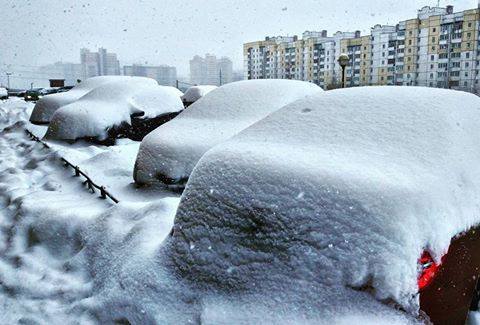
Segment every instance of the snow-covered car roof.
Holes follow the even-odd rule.
[[[209,85],[196,85],[198,86],[193,86],[187,89],[187,90],[183,96],[182,95],[182,100],[188,103],[192,103],[196,101],[210,92],[219,87],[215,86]]]
[[[452,238],[480,222],[480,98],[471,94],[448,90],[411,87],[367,87],[319,93],[293,103],[277,111],[206,153],[198,163],[188,182],[176,215],[172,244],[174,265],[193,278],[230,288],[230,292],[252,288],[280,290],[279,299],[316,299],[319,305],[317,310],[325,320],[346,306],[352,310],[363,304],[375,311],[375,301],[392,299],[412,314],[418,313],[417,261],[425,249],[431,252],[438,262],[445,253]],[[379,310],[386,306],[377,302]],[[307,298],[314,291],[316,296]]]
[[[181,98],[184,94],[182,91],[175,87],[169,86],[163,86],[165,87],[172,90],[175,94]]]
[[[175,180],[187,179],[195,165],[204,153],[217,144],[227,139],[276,110],[287,104],[304,97],[322,91],[318,86],[307,82],[288,80],[247,80],[228,84],[214,90],[194,103],[173,120],[161,126],[146,136],[142,142],[135,165],[134,176],[137,183],[149,183],[155,181],[159,174]]]
[[[53,115],[57,109],[65,105],[67,105],[77,100],[95,88],[107,83],[130,79],[138,77],[120,76],[96,76],[88,79],[82,82],[67,92],[58,93],[45,96],[38,101],[35,106],[30,117],[30,121],[33,123],[49,123]]]
[[[95,138],[101,140],[106,139],[108,129],[123,123],[131,124],[131,115],[141,113],[143,118],[153,118],[165,114],[183,111],[183,104],[176,91],[171,87],[160,86],[154,79],[138,77],[104,84],[96,88],[75,102],[58,109],[53,116],[46,134],[46,138],[60,140],[75,140],[81,138]]]
[[[0,96],[8,96],[8,92],[6,88],[0,87]]]

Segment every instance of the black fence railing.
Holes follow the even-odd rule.
[[[70,167],[74,170],[76,178],[81,176],[85,178],[85,181],[83,182],[92,193],[95,193],[95,189],[99,190],[101,199],[105,199],[109,198],[111,200],[115,203],[119,203],[119,200],[114,197],[111,193],[107,191],[105,187],[97,184],[84,172],[77,166],[73,164],[66,159],[60,156],[60,159],[66,168]],[[51,149],[51,147],[27,129],[25,129],[26,134],[33,140],[41,144],[46,148]]]

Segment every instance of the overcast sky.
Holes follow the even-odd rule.
[[[267,35],[289,35],[300,34],[304,31],[327,29],[330,34],[338,30],[352,31],[358,29],[365,35],[374,24],[395,24],[399,21],[415,17],[417,9],[425,5],[436,5],[438,1],[402,0],[222,0],[106,0],[99,1],[69,0],[57,1],[47,0],[0,0],[1,23],[0,32],[0,77],[8,66],[15,68],[22,67],[27,70],[33,67],[58,61],[79,62],[79,48],[86,47],[92,49],[103,47],[118,54],[121,64],[140,63],[176,65],[180,75],[188,75],[188,60],[196,54],[214,53],[218,56],[228,56],[232,58],[235,69],[242,69],[242,46],[244,42],[262,39]],[[476,0],[439,1],[441,6],[452,4],[458,11],[478,6]]]

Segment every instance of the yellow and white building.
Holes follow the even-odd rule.
[[[339,87],[341,83],[341,68],[337,61],[340,54],[345,52],[350,58],[350,63],[346,70],[346,86],[388,85],[404,85],[449,88],[480,93],[479,72],[480,51],[479,46],[480,12],[479,8],[454,13],[452,5],[445,8],[427,6],[419,10],[416,18],[400,22],[395,26],[376,25],[371,30],[370,35],[363,36],[358,32],[337,32],[329,37],[326,31],[306,31],[300,40],[297,36],[289,37],[268,37],[264,40],[244,44],[244,70],[246,79],[297,79],[315,83],[325,89]]]

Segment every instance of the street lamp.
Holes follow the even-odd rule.
[[[10,89],[10,76],[13,74],[10,72],[6,72],[7,80],[8,89]]]
[[[342,69],[342,88],[345,88],[345,69],[346,67],[349,63],[350,59],[348,55],[344,53],[343,53],[339,55],[338,62]]]

